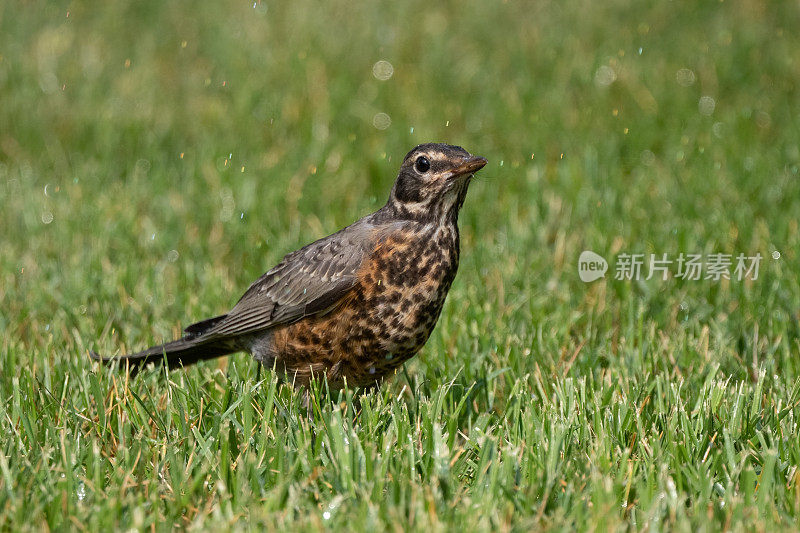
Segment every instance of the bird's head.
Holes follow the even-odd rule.
[[[397,216],[421,220],[440,220],[450,218],[455,221],[466,194],[469,183],[473,175],[487,164],[487,160],[482,157],[474,156],[461,147],[438,143],[429,143],[416,146],[404,158],[390,196],[388,205]]]

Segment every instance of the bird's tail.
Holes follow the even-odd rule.
[[[205,360],[219,357],[238,351],[238,349],[230,339],[216,339],[210,340],[194,337],[190,334],[178,340],[155,346],[139,352],[119,356],[103,357],[90,350],[90,357],[107,365],[119,361],[121,369],[127,365],[131,372],[135,372],[150,363],[156,363],[166,359],[167,366],[173,368],[181,365],[186,366]]]

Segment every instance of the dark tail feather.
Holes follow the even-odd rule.
[[[89,351],[92,359],[108,364],[119,361],[121,368],[128,366],[132,372],[136,372],[149,363],[157,363],[165,359],[169,368],[174,368],[182,365],[187,366],[203,360],[212,359],[238,351],[230,342],[223,339],[207,340],[192,338],[190,335],[179,340],[152,347],[140,352],[125,355],[109,357],[103,357],[93,351]]]
[[[225,314],[197,322],[186,327],[184,330],[188,335],[186,336],[198,336],[206,332],[218,323],[225,319],[229,315]]]

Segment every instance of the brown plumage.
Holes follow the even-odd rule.
[[[121,361],[135,368],[165,359],[169,366],[184,365],[244,350],[268,367],[275,367],[287,380],[304,385],[313,377],[326,378],[331,387],[374,385],[419,351],[434,327],[460,261],[457,218],[473,174],[487,163],[457,146],[431,143],[417,146],[405,156],[386,206],[351,225],[285,256],[281,262],[253,283],[229,313],[190,325],[181,339],[128,355],[103,358],[92,352],[92,357],[105,362]]]

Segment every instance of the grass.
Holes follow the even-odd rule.
[[[0,430],[0,529],[228,529],[597,530],[793,530],[800,519],[800,288],[799,9],[791,2],[624,3],[568,2],[322,3],[165,3],[146,0],[135,3],[39,2],[0,5]],[[388,194],[399,160],[413,144],[446,140],[489,158],[490,164],[473,184],[461,217],[462,264],[439,324],[424,350],[391,382],[364,397],[314,390],[312,410],[301,408],[302,393],[280,384],[244,354],[169,373],[143,373],[132,379],[89,362],[87,349],[113,353],[171,339],[186,323],[226,311],[250,283],[284,254],[379,207]],[[764,257],[757,280],[661,280],[580,282],[576,266],[582,250],[594,250],[610,260],[622,253],[759,253]],[[391,79],[378,81],[371,70],[381,58],[394,66]],[[392,125],[381,131],[372,125],[376,113],[388,114]]]

